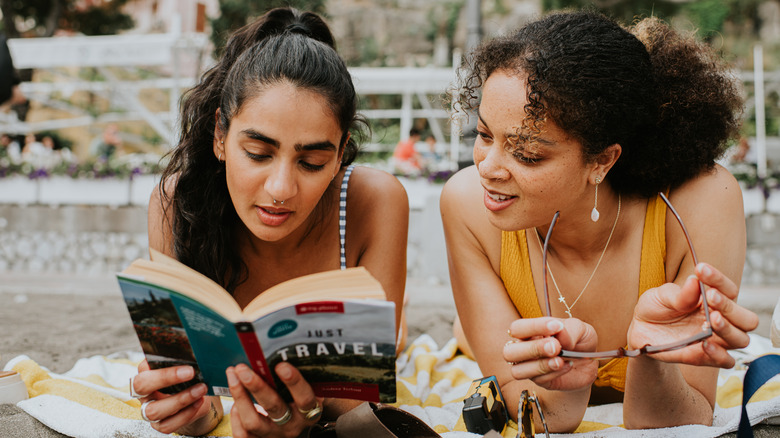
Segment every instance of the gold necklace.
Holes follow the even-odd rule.
[[[577,297],[570,307],[567,303],[566,299],[562,294],[558,286],[548,261],[547,266],[547,270],[549,273],[559,297],[559,301],[568,309],[565,312],[570,319],[572,316],[572,310],[584,293],[595,274],[604,256],[609,245],[618,221],[621,209],[621,197],[619,193],[617,214],[611,230],[608,239],[595,267],[586,283]],[[534,234],[542,252],[544,251],[539,235],[538,230],[534,226]]]

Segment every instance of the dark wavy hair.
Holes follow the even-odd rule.
[[[546,120],[551,120],[583,145],[585,160],[591,160],[613,143],[620,144],[623,152],[606,179],[617,192],[648,197],[667,188],[675,188],[703,171],[711,169],[739,131],[743,102],[738,80],[710,48],[690,35],[684,37],[657,18],[646,18],[627,29],[602,14],[587,11],[553,13],[525,26],[516,32],[482,43],[466,60],[461,73],[461,89],[454,92],[459,109],[470,111],[478,106],[480,88],[494,71],[504,70],[527,78],[526,118],[517,129],[527,136],[537,135]]]
[[[240,221],[234,208],[227,188],[224,163],[219,162],[212,151],[217,122],[222,133],[228,132],[231,121],[246,101],[258,95],[269,86],[284,82],[318,93],[326,99],[343,132],[340,146],[343,150],[341,166],[348,166],[358,153],[358,140],[364,137],[365,119],[357,115],[358,99],[347,67],[336,51],[334,39],[327,25],[318,15],[289,8],[278,8],[269,11],[254,22],[239,29],[231,36],[219,61],[203,75],[199,83],[183,95],[181,102],[181,140],[170,153],[170,161],[163,173],[159,188],[172,219],[173,249],[176,257],[182,262],[217,282],[231,292],[246,279],[246,266],[233,247],[234,232]],[[331,196],[324,195],[314,213],[323,215],[332,208]],[[165,189],[167,181],[175,181],[175,188],[168,194]],[[326,194],[337,189],[334,181]],[[215,117],[219,108],[219,121]]]

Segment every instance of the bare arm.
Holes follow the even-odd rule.
[[[170,208],[169,198],[172,194],[176,183],[173,177],[165,181],[164,188],[157,184],[151,193],[148,209],[148,217],[147,219],[149,248],[154,249],[172,257],[175,257],[173,249],[172,220],[172,212]],[[161,191],[165,190],[167,196]]]
[[[205,434],[214,428],[223,417],[223,408],[219,397],[200,396],[192,397],[191,390],[186,390],[170,397],[156,391],[150,398],[160,400],[167,399],[162,408],[153,409],[151,403],[147,412],[156,410],[160,413],[154,419],[161,419],[160,423],[153,423],[153,427],[166,433],[177,432],[181,434],[197,436]],[[161,192],[160,186],[155,186],[150,198],[148,213],[148,231],[149,247],[162,252],[167,255],[174,257],[172,242],[171,217],[171,211],[167,208],[168,202]],[[145,382],[147,390],[139,390],[143,393],[150,393],[175,383],[181,383],[191,380],[190,376],[181,378],[174,372],[190,367],[177,367],[158,370],[150,370],[145,360],[139,367],[139,377],[136,382],[140,381]],[[176,184],[170,180],[165,183],[165,191],[170,194]],[[199,385],[204,388],[203,392],[205,395],[205,385]],[[171,403],[174,399],[178,403]]]
[[[707,341],[673,352],[631,360],[627,371],[624,407],[624,422],[628,428],[668,427],[684,424],[711,424],[714,404],[718,369],[713,366],[730,367],[734,362],[727,353],[728,349],[746,345],[749,340],[746,333],[757,325],[757,316],[735,304],[745,259],[745,225],[741,191],[735,180],[725,169],[718,167],[712,172],[687,183],[671,194],[671,201],[685,222],[700,261],[710,266],[705,270],[702,265],[696,267],[688,252],[684,237],[671,214],[667,216],[667,280],[671,283],[647,292],[639,301],[630,332],[629,342],[638,344],[646,341],[635,342],[638,331],[650,331],[653,327],[649,324],[644,327],[637,320],[652,314],[644,310],[663,308],[681,309],[686,307],[686,297],[691,308],[698,311],[698,285],[688,277],[696,275],[710,289],[707,293],[715,335]],[[695,314],[690,325],[700,325],[704,317]]]
[[[356,265],[365,267],[382,285],[387,295],[387,299],[394,302],[396,306],[396,328],[404,325],[402,316],[404,300],[406,276],[406,258],[409,215],[409,201],[402,184],[393,176],[385,172],[365,167],[357,167],[350,180],[347,207],[347,252],[349,264],[352,251],[357,251]],[[402,348],[404,339],[400,338],[397,347]]]
[[[546,407],[545,416],[551,431],[571,431],[578,426],[585,412],[590,392],[590,382],[580,390],[563,391],[549,391],[527,379],[516,379],[503,354],[506,342],[512,339],[507,333],[511,325],[514,335],[519,329],[516,325],[526,325],[534,320],[518,320],[519,316],[507,293],[499,274],[501,235],[500,231],[489,223],[484,213],[481,188],[475,167],[470,167],[458,173],[446,183],[441,196],[441,211],[447,245],[451,282],[456,305],[465,336],[484,375],[496,375],[512,417],[517,415],[516,409],[522,389],[529,389],[536,392]],[[541,368],[547,367],[548,359],[544,358],[530,365]],[[551,371],[546,369],[539,374]]]

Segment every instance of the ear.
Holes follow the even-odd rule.
[[[220,161],[225,160],[224,139],[224,134],[221,130],[218,123],[219,119],[220,111],[218,108],[215,114],[215,125],[213,141],[213,152],[216,158]]]
[[[593,163],[593,170],[590,177],[591,183],[595,184],[596,178],[600,178],[603,181],[608,173],[617,161],[622,152],[622,147],[616,143],[609,146],[597,156]]]

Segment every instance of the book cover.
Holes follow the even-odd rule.
[[[116,275],[134,327],[150,367],[154,369],[185,364],[193,366],[197,376],[184,386],[167,388],[165,392],[173,393],[199,382],[207,383],[211,395],[230,396],[225,373],[226,368],[241,363],[248,364],[287,400],[291,400],[289,393],[272,371],[280,361],[286,361],[297,367],[318,396],[354,399],[388,403],[395,401],[395,303],[377,299],[356,299],[355,289],[345,292],[350,299],[341,299],[332,288],[343,274],[348,283],[354,280],[356,272],[341,274],[337,271],[313,276],[324,276],[321,283],[316,278],[290,282],[306,285],[305,299],[294,304],[268,305],[269,313],[256,312],[253,320],[242,314],[226,316],[226,308],[214,309],[214,305],[205,305],[192,291],[184,290],[181,273],[167,273],[178,278],[169,282],[157,274],[139,275],[138,270],[128,269],[132,274],[125,272]],[[312,290],[322,283],[325,291],[319,298]],[[367,275],[378,284],[363,268],[352,268],[363,270],[357,276]],[[297,294],[302,292],[291,287],[289,294]],[[285,292],[283,283],[274,288]]]

